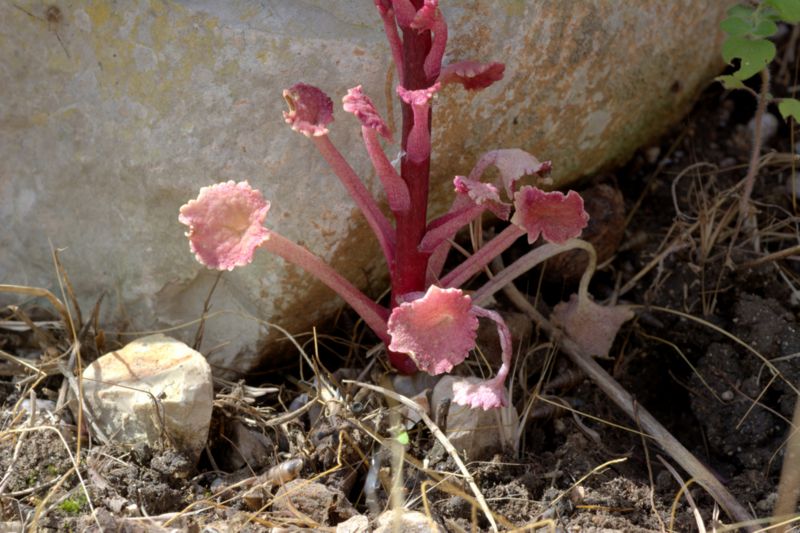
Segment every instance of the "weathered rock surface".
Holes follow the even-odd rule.
[[[102,356],[83,371],[83,394],[85,404],[101,431],[114,442],[126,444],[140,444],[144,442],[157,449],[173,446],[192,460],[196,460],[206,443],[213,404],[213,386],[210,366],[202,355],[180,341],[159,334],[145,337],[132,342],[121,349]]]
[[[357,83],[385,110],[389,51],[371,0],[310,0],[305,2],[181,0],[73,2],[59,5],[25,0],[0,4],[0,41],[4,50],[0,75],[0,281],[56,288],[50,245],[64,249],[62,260],[85,310],[105,291],[104,321],[132,330],[181,325],[198,317],[215,275],[195,263],[177,219],[178,208],[202,186],[223,180],[248,180],[274,202],[267,223],[290,238],[302,241],[358,285],[380,293],[383,268],[365,223],[309,142],[283,125],[281,90],[298,81],[319,85],[336,100]],[[729,2],[698,0],[641,3],[598,0],[575,2],[566,10],[561,0],[495,3],[452,0],[443,3],[450,30],[449,60],[476,59],[506,61],[506,79],[479,94],[450,86],[439,95],[435,110],[434,213],[448,203],[451,175],[468,172],[478,155],[487,149],[520,147],[554,162],[554,177],[560,185],[623,158],[681,117],[698,91],[720,69],[718,23]],[[219,347],[209,358],[216,368],[251,369],[262,356],[258,349],[282,337],[264,321],[276,322],[294,332],[304,331],[341,305],[324,287],[276,258],[261,254],[250,266],[224,276],[213,298],[214,315],[206,322],[206,345]],[[359,173],[378,189],[364,154],[356,121],[338,110],[331,136]],[[185,340],[194,336],[193,326],[174,333]]]

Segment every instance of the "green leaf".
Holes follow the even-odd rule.
[[[774,58],[776,51],[775,45],[769,41],[760,39],[756,40],[739,37],[731,37],[723,43],[722,52],[723,57],[726,62],[730,63],[736,58],[740,59],[740,68],[732,75],[743,81],[748,79],[760,71]]]
[[[777,10],[782,20],[791,23],[800,22],[800,0],[767,0],[767,4],[771,6]]]
[[[400,444],[404,446],[408,445],[410,441],[409,435],[407,432],[403,431],[395,436],[396,441]]]
[[[792,98],[786,98],[778,103],[778,109],[784,119],[788,121],[788,118],[791,117],[796,121],[800,123],[800,100]]]
[[[761,20],[753,30],[752,35],[759,37],[769,37],[777,33],[778,29],[777,25],[773,21],[769,20]]]
[[[723,75],[715,78],[715,81],[719,81],[728,90],[732,90],[745,88],[745,84],[740,80],[731,75]]]
[[[753,30],[752,25],[748,22],[738,17],[729,17],[720,22],[720,27],[724,32],[733,37],[744,36]]]

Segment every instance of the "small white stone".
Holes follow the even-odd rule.
[[[731,390],[727,390],[723,392],[722,391],[721,398],[722,400],[727,402],[728,401],[732,401],[734,398],[734,394]]]
[[[336,528],[336,533],[367,533],[370,531],[369,524],[369,519],[363,515],[356,515],[343,522],[339,523]]]
[[[374,533],[388,533],[397,531],[401,531],[407,533],[439,533],[443,531],[438,525],[421,512],[402,509],[397,509],[384,512],[377,518]]]
[[[181,342],[158,333],[132,342],[121,349],[102,356],[83,371],[83,394],[86,407],[92,414],[103,433],[115,442],[126,444],[136,444],[144,442],[157,449],[172,445],[191,460],[197,460],[207,440],[213,400],[213,386],[210,366],[203,355]]]
[[[770,113],[764,113],[761,122],[761,137],[762,143],[766,143],[774,137],[778,130],[779,124],[779,119],[774,115]],[[747,128],[750,135],[753,135],[755,127],[755,117],[748,122]]]

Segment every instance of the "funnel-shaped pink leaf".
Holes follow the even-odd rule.
[[[228,270],[251,263],[256,248],[269,238],[269,232],[263,225],[270,206],[259,191],[252,189],[246,181],[238,183],[228,182],[201,188],[197,199],[191,200],[180,208],[179,221],[190,228],[186,234],[189,239],[191,249],[200,263],[212,269]]]
[[[364,127],[371,128],[388,140],[392,140],[391,132],[386,124],[377,111],[373,103],[369,97],[364,94],[360,85],[348,90],[347,95],[342,98],[343,108],[346,112],[353,113],[358,119]]]
[[[550,161],[541,162],[534,156],[520,149],[498,149],[483,154],[469,175],[469,179],[478,180],[482,174],[489,166],[494,165],[500,173],[503,185],[509,198],[511,198],[515,191],[516,182],[526,175],[542,175],[550,171],[552,167]]]
[[[478,90],[483,89],[502,79],[504,74],[505,65],[497,62],[487,63],[482,63],[474,61],[463,61],[451,64],[441,69],[439,80],[442,84],[455,83],[460,83],[466,90]]]
[[[454,403],[476,409],[478,408],[487,410],[506,406],[508,403],[506,389],[503,381],[495,379],[487,380],[483,380],[473,377],[465,377],[453,383],[453,399]]]
[[[568,302],[562,302],[555,306],[552,315],[553,322],[561,328],[581,349],[587,355],[603,357],[607,356],[615,339],[616,335],[623,323],[633,318],[634,314],[630,309],[624,306],[601,306],[587,297],[582,300],[578,294],[573,294]]]
[[[413,161],[418,162],[425,160],[430,154],[430,133],[428,125],[430,106],[430,101],[435,93],[439,90],[441,84],[437,83],[425,89],[413,90],[408,90],[398,85],[396,90],[401,100],[411,106],[413,114],[413,125],[407,139],[406,149],[408,158]]]
[[[417,11],[411,24],[412,28],[418,31],[432,30],[437,18],[441,16],[437,11],[438,9],[438,0],[424,0],[423,6]]]
[[[291,125],[292,129],[309,137],[316,137],[328,134],[327,125],[333,121],[333,102],[323,91],[313,86],[299,83],[283,91],[283,96],[290,110],[282,113],[286,122]]]
[[[589,216],[584,209],[583,200],[579,194],[574,191],[569,191],[567,195],[557,191],[547,193],[535,187],[525,186],[515,194],[515,212],[510,221],[528,233],[528,242],[531,244],[537,240],[540,234],[549,242],[560,244],[572,238],[578,237],[588,222]]]
[[[416,15],[417,11],[410,0],[392,0],[392,4],[397,21],[397,22],[401,27],[406,28],[410,27]]]
[[[458,289],[443,289],[432,285],[422,297],[411,302],[404,302],[393,310],[388,322],[388,331],[391,338],[390,350],[406,354],[413,359],[419,368],[433,375],[449,372],[454,366],[463,362],[475,344],[478,324],[478,320],[472,308],[470,297]]]
[[[495,377],[485,381],[472,379],[462,380],[453,384],[453,401],[458,404],[486,410],[506,406],[508,403],[505,384],[504,383],[511,369],[512,346],[510,330],[499,313],[478,307],[473,305],[473,311],[478,316],[491,319],[496,323],[502,352],[502,365]]]

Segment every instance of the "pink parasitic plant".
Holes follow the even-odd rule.
[[[308,271],[341,296],[388,347],[390,363],[402,374],[422,370],[434,375],[448,372],[465,360],[475,345],[479,318],[497,323],[503,362],[494,379],[463,378],[454,385],[454,402],[485,410],[508,405],[505,382],[511,368],[512,349],[510,331],[499,314],[477,305],[515,277],[553,255],[578,247],[594,257],[593,247],[577,238],[589,220],[578,193],[546,192],[534,185],[517,186],[522,177],[535,176],[541,186],[552,166],[519,149],[493,150],[483,155],[468,176],[454,177],[455,198],[448,212],[428,222],[428,195],[430,170],[432,99],[444,84],[459,83],[467,90],[483,90],[504,76],[504,64],[467,61],[442,66],[448,29],[436,0],[375,0],[396,66],[402,118],[400,171],[392,165],[380,142],[392,143],[392,132],[359,85],[343,96],[343,109],[359,119],[364,146],[384,190],[393,223],[383,214],[376,200],[327,135],[333,118],[333,102],[321,89],[300,82],[283,92],[288,108],[283,117],[291,128],[309,138],[340,180],[374,231],[389,268],[392,291],[388,307],[375,303],[309,250],[262,226],[271,204],[246,182],[229,182],[201,188],[198,198],[181,207],[179,221],[190,227],[187,235],[198,262],[212,269],[227,270],[250,263],[259,246]],[[455,233],[488,211],[511,224],[453,270],[441,275]],[[470,296],[461,287],[524,234],[531,245],[541,237],[546,241],[493,278]],[[577,330],[596,323],[586,318],[594,308],[586,289],[595,265],[591,260],[575,301],[557,308],[566,332],[572,336],[593,334]],[[480,181],[488,167],[495,166],[500,177],[495,184]],[[628,317],[627,310],[613,313],[615,328]],[[604,334],[613,340],[616,328]]]

